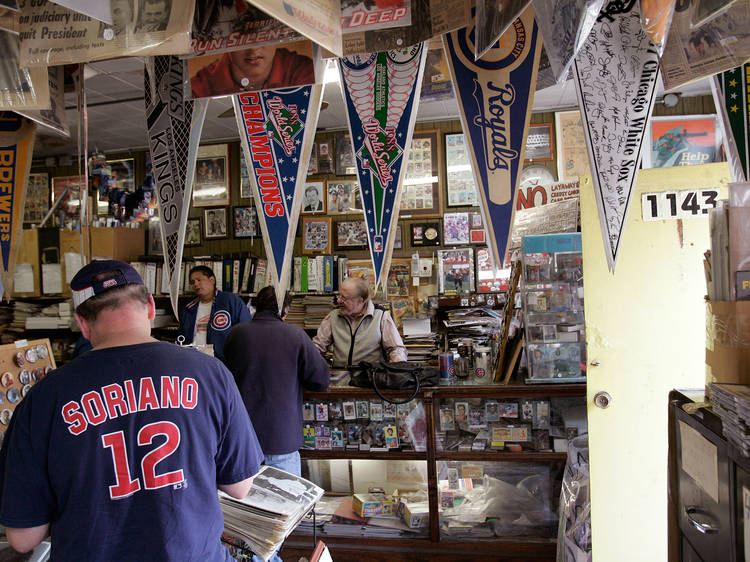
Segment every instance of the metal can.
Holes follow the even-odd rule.
[[[476,383],[482,383],[488,380],[491,368],[491,348],[486,346],[478,346],[475,348],[474,365],[474,378]]]
[[[442,384],[446,384],[451,381],[455,375],[454,356],[452,352],[440,352],[438,356],[440,372],[440,381]]]

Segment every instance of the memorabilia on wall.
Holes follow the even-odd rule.
[[[715,162],[719,151],[719,145],[718,122],[715,115],[688,115],[684,116],[652,117],[644,139],[646,147],[643,154],[643,168],[694,165]]]
[[[526,140],[525,157],[525,161],[549,161],[553,160],[554,149],[552,135],[552,123],[543,123],[541,124],[530,124]]]
[[[486,247],[481,247],[476,249],[477,263],[477,292],[500,292],[508,289],[510,270],[504,270],[493,267],[490,250]]]
[[[33,173],[29,174],[26,200],[25,204],[23,221],[30,223],[40,223],[48,212],[50,207],[50,199],[49,176],[47,173]]]
[[[448,206],[478,205],[478,197],[475,182],[463,133],[445,134],[445,151],[446,157]]]
[[[409,225],[410,231],[411,246],[440,246],[440,222],[428,222],[426,223],[413,223]]]
[[[365,221],[361,220],[355,220],[347,221],[336,221],[336,238],[335,249],[339,250],[348,249],[363,249],[367,248],[368,240]]]
[[[330,240],[331,218],[319,217],[312,218],[304,217],[302,223],[302,229],[303,243],[302,254],[325,254],[330,253]]]
[[[199,146],[195,167],[195,176],[193,188],[193,207],[203,207],[229,205],[230,200],[229,183],[229,160],[227,143],[218,145]]]
[[[393,249],[400,249],[403,247],[402,238],[402,225],[397,223],[396,228],[395,238],[394,240]]]
[[[257,216],[255,207],[251,206],[245,206],[241,207],[234,207],[233,210],[234,238],[243,238],[254,237],[258,235]]]
[[[240,197],[244,199],[252,199],[253,195],[250,174],[245,158],[244,151],[240,150]]]
[[[346,272],[346,277],[360,278],[365,280],[370,288],[373,295],[375,291],[375,275],[371,259],[367,259],[353,260],[351,259],[347,261]]]
[[[324,141],[315,141],[315,147],[317,155],[317,173],[326,174],[333,173],[332,151],[332,140],[328,140]]]
[[[349,135],[344,133],[340,133],[335,136],[335,153],[336,157],[335,174],[338,176],[352,175],[356,174],[356,164],[351,141]]]
[[[470,232],[470,243],[475,244],[486,244],[486,234],[484,229],[471,229]]]
[[[387,283],[387,296],[409,296],[411,288],[411,260],[407,258],[393,258],[390,265]]]
[[[201,243],[201,222],[200,218],[187,218],[184,246],[199,246]]]
[[[309,175],[313,174],[318,173],[317,147],[317,146],[314,142],[311,148],[310,160],[309,158],[307,173]]]
[[[359,184],[356,180],[332,181],[327,181],[327,200],[328,214],[335,215],[362,212],[363,208],[361,194]]]
[[[469,243],[469,212],[458,212],[454,213],[444,213],[443,231],[444,245],[456,245]]]
[[[320,180],[316,181],[307,181],[304,186],[301,214],[325,214],[326,210],[326,184],[325,180]]]
[[[439,150],[437,131],[415,131],[405,164],[405,170],[401,197],[400,216],[439,216],[440,212]]]
[[[228,236],[227,223],[227,209],[225,206],[220,208],[204,209],[203,213],[204,235],[204,239],[214,239],[225,238]]]
[[[557,150],[557,159],[558,181],[563,182],[578,179],[586,175],[590,175],[590,168],[588,151],[586,146],[585,133],[581,119],[580,110],[555,112],[555,123]]]
[[[444,250],[438,250],[438,290],[440,294],[463,293],[469,293],[474,292],[474,257],[472,248],[460,248],[462,249]]]
[[[56,203],[61,197],[63,200],[58,206],[56,210],[56,214],[64,213],[66,219],[70,219],[77,220],[80,216],[80,205],[81,187],[84,183],[82,176],[69,176],[67,177],[56,177],[52,178],[52,204]]]

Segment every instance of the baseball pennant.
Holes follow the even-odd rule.
[[[610,271],[614,272],[616,260],[641,159],[643,137],[652,113],[659,70],[658,47],[643,31],[638,1],[632,0],[624,3],[620,0],[609,0],[574,61],[575,82],[586,138],[606,255]]]
[[[164,275],[167,276],[171,302],[175,316],[179,319],[178,298],[185,232],[191,197],[197,151],[207,107],[208,100],[190,100],[184,96],[184,61],[176,56],[159,56],[147,59],[145,77],[145,96],[147,128],[161,232],[164,249]]]
[[[730,166],[731,175],[734,182],[742,182],[747,181],[750,165],[750,62],[741,66],[718,74],[712,78],[712,91],[716,108],[722,125],[724,144]]]
[[[532,108],[542,43],[534,17],[533,6],[528,6],[517,20],[513,22],[499,40],[480,60],[474,61],[473,28],[469,27],[444,35],[443,39],[453,82],[459,102],[462,126],[469,143],[471,159],[476,184],[479,188],[494,263],[499,267],[503,262],[514,214],[516,193],[523,164],[527,132]]]
[[[11,112],[0,112],[0,226],[0,254],[1,262],[0,277],[6,298],[10,298],[13,291],[13,279],[16,257],[22,229],[27,185],[32,158],[37,125],[30,120]]]
[[[269,268],[280,309],[287,288],[291,271],[294,241],[303,195],[309,161],[321,106],[323,85],[317,84],[292,88],[245,93],[233,96],[233,104],[245,160],[248,164],[253,193],[256,203]]]
[[[360,182],[368,240],[375,276],[375,288],[377,292],[380,281],[387,279],[400,206],[401,186],[406,150],[410,149],[428,47],[428,41],[403,49],[357,55],[339,59],[342,88],[347,110],[347,119]]]

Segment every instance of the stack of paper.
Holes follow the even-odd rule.
[[[285,471],[269,466],[263,466],[260,472],[255,476],[251,490],[245,498],[238,500],[220,492],[220,501],[224,515],[226,531],[245,541],[255,553],[264,560],[268,560],[281,545],[284,540],[323,495],[323,489],[308,481]]]
[[[329,312],[335,308],[333,300],[330,295],[324,295],[320,296],[312,295],[306,295],[303,300],[305,307],[304,327],[307,329],[317,329],[322,321]]]
[[[292,300],[291,306],[285,321],[303,328],[305,324],[305,306],[302,298],[295,296]]]
[[[41,305],[19,301],[14,301],[13,305],[13,318],[9,329],[13,331],[22,332],[26,329],[26,319],[32,317],[40,315],[42,307]]]
[[[718,383],[710,383],[710,391],[712,408],[722,420],[722,430],[725,437],[746,457],[750,456],[750,389],[747,385]]]

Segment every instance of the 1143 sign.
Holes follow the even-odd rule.
[[[705,189],[674,191],[667,191],[642,194],[642,216],[644,221],[651,221],[702,217],[708,215],[709,211],[717,206],[719,194],[718,189],[709,188]]]

